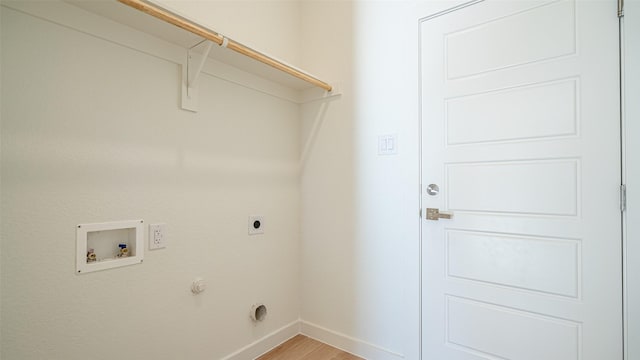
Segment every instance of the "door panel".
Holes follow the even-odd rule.
[[[484,212],[513,214],[540,215],[578,216],[578,179],[579,159],[567,159],[553,160],[526,160],[502,162],[485,162],[455,163],[445,164],[445,178],[444,183],[448,189],[445,207],[451,210],[470,212]],[[536,196],[531,196],[532,192],[536,192]]]
[[[493,142],[532,140],[572,136],[578,136],[577,116],[578,78],[572,78],[563,80],[537,84],[520,86],[509,89],[453,98],[445,101],[446,110],[445,114],[447,146],[464,145]],[[501,107],[505,103],[510,103],[510,107]],[[515,118],[519,118],[517,122],[509,121]]]
[[[447,78],[450,80],[520,65],[554,58],[575,53],[576,45],[574,2],[555,2],[499,17],[485,22],[475,23],[470,26],[445,34],[445,53]],[[540,20],[544,20],[547,27],[544,33],[540,32]]]
[[[477,359],[613,360],[622,358],[621,230],[619,205],[620,153],[618,30],[615,1],[564,1],[542,2],[488,0],[441,15],[429,17],[420,23],[423,206],[455,214],[451,220],[422,220],[423,297],[423,358],[436,360]],[[427,184],[437,184],[441,191],[434,197],[426,193]]]
[[[580,285],[579,278],[581,258],[580,242],[573,239],[566,239],[507,235],[496,233],[453,230],[446,230],[447,262],[447,276],[474,281],[549,294],[554,294],[574,298],[579,296]]]
[[[461,351],[484,358],[490,358],[531,360],[552,359],[579,360],[579,337],[581,326],[578,322],[564,321],[530,312],[515,310],[510,308],[452,296],[447,296],[446,300],[447,308],[448,345]],[[535,341],[530,340],[535,337]]]

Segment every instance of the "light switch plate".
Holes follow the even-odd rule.
[[[167,244],[166,224],[149,224],[149,249],[152,250],[158,249],[165,248]]]
[[[378,155],[393,155],[397,154],[397,150],[398,144],[397,135],[393,134],[388,135],[382,135],[378,137]]]

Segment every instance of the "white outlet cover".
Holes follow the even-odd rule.
[[[167,244],[167,239],[166,224],[149,224],[149,249],[152,250],[166,248]]]
[[[248,221],[248,234],[251,235],[264,234],[264,229],[265,225],[263,216],[249,216]]]

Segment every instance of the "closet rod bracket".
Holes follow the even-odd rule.
[[[205,40],[193,46],[187,50],[187,58],[185,64],[183,64],[182,89],[182,108],[188,110],[196,112],[198,105],[198,82],[204,66],[214,43],[208,40]],[[199,46],[204,43],[204,48],[202,54],[194,49]]]

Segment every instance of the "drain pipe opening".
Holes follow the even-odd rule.
[[[267,314],[267,309],[265,305],[263,304],[256,304],[252,306],[251,313],[251,318],[254,322],[263,321],[265,318]]]

